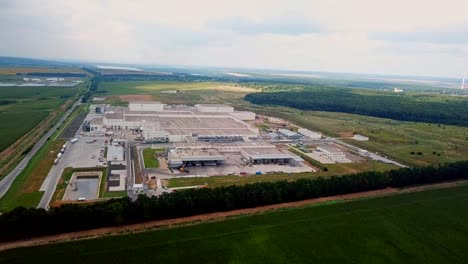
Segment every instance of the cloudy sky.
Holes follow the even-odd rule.
[[[73,1],[53,0],[0,0],[0,55],[57,59],[72,59],[129,63],[199,66],[217,66],[343,72],[446,76],[460,77],[464,71],[468,71],[468,0],[314,0],[296,1],[214,0],[180,1],[132,0],[88,0]]]

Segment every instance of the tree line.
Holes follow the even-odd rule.
[[[380,189],[388,187],[400,187],[459,179],[468,179],[468,161],[463,161],[442,165],[413,168],[406,168],[384,172],[366,172],[344,176],[308,178],[291,181],[262,182],[238,186],[233,185],[225,187],[192,189],[164,194],[158,197],[149,197],[141,195],[134,201],[128,198],[115,199],[90,205],[76,204],[63,205],[49,210],[19,207],[0,216],[0,241],[8,241],[82,230],[136,223],[154,220],[188,216],[206,213],[225,211],[294,201]]]
[[[280,105],[305,110],[337,112],[343,112],[406,121],[412,121],[433,123],[468,126],[468,100],[445,100],[432,98],[428,99],[415,96],[405,95],[381,94],[365,94],[354,92],[350,89],[313,89],[315,90],[279,92],[267,92],[247,94],[244,99],[254,104],[269,105]]]
[[[89,89],[84,93],[81,100],[83,104],[84,103],[87,102],[94,93],[95,93],[99,86],[99,82],[101,81],[101,77],[99,76],[95,76],[91,78]]]

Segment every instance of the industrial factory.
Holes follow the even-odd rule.
[[[102,117],[96,117],[91,120],[85,125],[91,133],[102,134],[110,131],[121,130],[138,130],[142,138],[146,142],[177,142],[194,141],[217,142],[227,142],[244,141],[257,138],[259,132],[257,128],[251,126],[244,122],[246,120],[255,120],[255,113],[251,112],[235,111],[233,107],[228,105],[210,104],[199,104],[194,106],[178,105],[167,105],[157,102],[130,102],[128,108],[124,107],[115,107],[107,106],[104,112],[101,106],[96,107],[97,112],[103,112]]]
[[[302,158],[261,139],[259,129],[247,122],[255,120],[255,112],[237,111],[231,106],[222,104],[198,104],[193,106],[181,105],[167,105],[159,102],[147,101],[139,102],[130,102],[128,107],[122,107],[106,105],[95,105],[91,108],[96,110],[83,124],[83,133],[88,136],[100,136],[133,133],[142,143],[151,144],[162,143],[165,147],[165,160],[160,161],[176,171],[182,168],[220,167],[227,168],[230,172],[256,170],[257,167],[274,168],[278,171],[280,165],[284,170],[303,171],[311,168],[299,168],[304,166]],[[299,139],[303,135],[284,129],[277,132],[288,139]]]

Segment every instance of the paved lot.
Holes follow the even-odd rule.
[[[75,143],[67,142],[67,146],[65,151],[57,165],[53,165],[41,187],[40,190],[45,192],[38,206],[40,208],[47,208],[51,199],[64,168],[69,167],[73,167],[77,168],[82,167],[95,167],[99,164],[99,160],[98,160],[101,148],[104,144],[106,138],[102,137],[95,137],[96,142],[92,143],[86,143],[84,138],[79,138],[79,141]],[[95,158],[92,158],[94,154]]]

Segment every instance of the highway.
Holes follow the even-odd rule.
[[[54,132],[56,132],[58,128],[68,117],[77,106],[81,104],[81,96],[72,106],[52,128],[38,141],[36,143],[31,150],[15,168],[6,176],[0,181],[0,198],[2,198],[7,192],[16,178],[23,170],[29,162],[31,158],[35,156],[39,149],[44,145],[48,138],[52,136]]]

